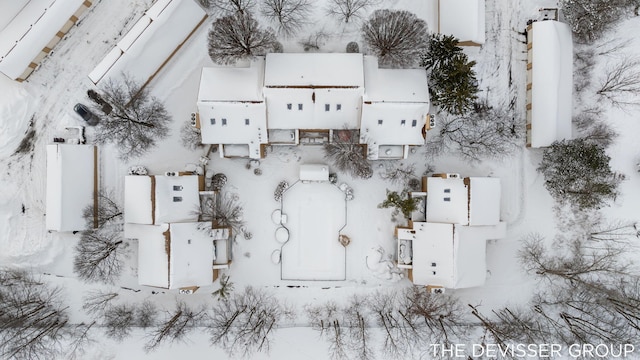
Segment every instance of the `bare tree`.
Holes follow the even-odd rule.
[[[203,148],[201,133],[200,129],[194,127],[189,119],[188,121],[184,122],[180,130],[180,139],[183,146],[189,150],[195,150]]]
[[[207,315],[203,309],[194,310],[188,307],[184,302],[178,301],[175,306],[175,310],[165,312],[165,320],[155,328],[148,334],[149,338],[144,347],[147,352],[154,350],[164,342],[177,342],[184,341],[187,335],[197,326],[203,322],[203,317]]]
[[[123,339],[129,335],[132,327],[135,323],[135,307],[125,304],[119,304],[109,307],[104,313],[104,323],[106,335],[119,341]]]
[[[74,332],[75,334],[70,343],[66,345],[66,353],[69,359],[73,360],[86,358],[87,352],[86,347],[90,344],[97,342],[91,335],[91,330],[96,323],[96,321],[92,321],[91,323],[87,324],[82,323],[75,326]]]
[[[252,12],[256,5],[256,0],[198,0],[203,6],[213,14],[219,16],[233,15],[234,13],[248,14]]]
[[[272,339],[272,334],[284,317],[292,317],[291,312],[274,297],[263,290],[246,287],[243,292],[234,294],[227,299],[223,299],[213,306],[211,320],[208,325],[212,344],[220,347],[230,355],[238,355],[249,356],[257,352],[268,352]]]
[[[606,148],[614,142],[618,135],[607,122],[602,119],[603,115],[601,109],[597,108],[592,108],[590,109],[585,109],[573,117],[573,122],[581,133],[581,137],[589,143],[597,145]]]
[[[312,11],[312,2],[309,0],[264,0],[261,11],[262,15],[276,26],[278,33],[287,36],[292,36],[306,25],[309,17]]]
[[[379,3],[377,0],[329,0],[327,5],[326,12],[329,16],[332,16],[342,22],[348,23],[351,21],[358,20],[362,17],[363,12]]]
[[[342,312],[335,302],[330,301],[321,305],[311,306],[307,306],[305,309],[307,315],[313,328],[319,331],[322,337],[329,342],[329,353],[331,358],[335,360],[348,358],[350,347],[347,331]]]
[[[216,63],[223,64],[232,64],[242,59],[248,59],[258,55],[264,55],[269,52],[273,51],[276,46],[277,40],[272,30],[260,28],[258,22],[249,14],[238,13],[227,16],[218,19],[213,23],[208,36],[208,50],[210,58]]]
[[[93,205],[87,206],[83,211],[83,217],[86,222],[86,228],[88,229],[101,228],[107,225],[123,223],[123,208],[114,200],[115,196],[112,189],[106,189],[98,192],[98,206],[95,210]]]
[[[120,295],[116,292],[104,292],[100,290],[94,290],[87,293],[87,294],[83,299],[83,304],[82,308],[89,314],[103,314],[106,309],[112,305],[111,303]]]
[[[380,173],[380,177],[384,180],[396,185],[401,185],[406,186],[411,179],[417,178],[415,171],[415,164],[411,163],[406,165],[400,164],[394,161],[389,161],[384,163],[384,169],[382,173]]]
[[[365,300],[361,297],[357,295],[353,295],[349,301],[348,305],[344,308],[345,319],[348,325],[350,346],[355,355],[355,357],[364,360],[372,359],[374,353],[372,347],[373,342],[371,338],[370,329],[370,325],[368,321],[370,314]]]
[[[606,75],[602,82],[601,88],[596,92],[611,102],[614,106],[621,107],[627,105],[637,105],[638,95],[640,95],[640,60],[628,58],[625,58],[619,63],[607,69]]]
[[[409,312],[411,304],[407,299],[411,298],[397,292],[384,291],[377,291],[369,298],[369,307],[377,326],[382,329],[384,340],[380,349],[385,358],[396,359],[407,358],[416,353],[420,345],[425,342],[421,326],[418,324],[416,316],[412,316]]]
[[[459,340],[464,338],[465,333],[464,322],[464,313],[463,308],[456,297],[448,294],[432,294],[425,288],[412,287],[406,290],[403,295],[408,303],[408,315],[414,317],[413,321],[424,328],[425,335],[431,343],[452,344]]]
[[[527,272],[534,274],[550,281],[555,278],[575,284],[580,283],[586,286],[596,286],[593,281],[596,277],[603,286],[621,276],[625,276],[629,274],[630,263],[621,259],[621,255],[627,251],[628,244],[620,238],[613,241],[606,239],[595,240],[578,236],[567,243],[564,252],[556,251],[550,253],[544,245],[544,240],[539,234],[530,234],[524,241],[524,245],[519,255],[522,265]]]
[[[321,47],[325,45],[326,41],[330,36],[323,29],[314,32],[310,34],[307,38],[302,39],[299,43],[303,48],[305,52],[312,51],[319,51]]]
[[[101,229],[99,230],[92,230],[83,232],[80,240],[76,246],[76,253],[74,259],[74,271],[81,280],[92,282],[96,282],[113,283],[119,276],[122,270],[123,262],[122,256],[125,248],[121,233],[108,230]]]
[[[363,38],[371,52],[378,57],[378,62],[381,67],[399,68],[412,67],[416,65],[420,59],[421,54],[425,52],[428,48],[430,39],[426,22],[410,12],[402,10],[376,10],[367,21],[363,24],[362,28]]]
[[[199,217],[201,221],[211,221],[215,227],[229,227],[234,236],[243,233],[245,222],[243,219],[243,207],[238,201],[235,196],[230,196],[233,194],[219,192],[212,198],[207,198],[201,205]]]
[[[359,132],[356,130],[349,130],[345,129],[343,130],[335,131],[333,141],[324,145],[324,156],[337,170],[348,173],[353,177],[367,179],[372,176],[373,170],[369,161],[367,158],[364,147],[359,142]]]
[[[112,111],[107,115],[101,116],[100,124],[96,127],[95,140],[98,144],[114,143],[118,149],[121,159],[125,160],[140,156],[156,145],[158,141],[167,137],[169,133],[168,125],[172,120],[161,101],[150,95],[149,90],[144,88],[128,75],[124,74],[120,81],[108,81],[102,90],[101,97],[112,107]]]
[[[220,280],[220,288],[216,290],[212,294],[212,296],[216,297],[220,300],[225,300],[229,299],[233,292],[234,286],[233,282],[230,281],[230,276],[226,274],[223,274]]]
[[[155,325],[156,321],[156,317],[157,311],[156,306],[151,301],[145,300],[135,308],[136,324],[139,326],[146,329],[147,328]]]
[[[9,269],[0,269],[0,354],[1,358],[34,359],[55,358],[63,352],[62,344],[74,338],[75,333],[73,327],[69,326],[67,308],[62,306],[61,289],[48,286],[24,271]]]

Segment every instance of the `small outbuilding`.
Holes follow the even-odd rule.
[[[571,120],[572,114],[573,64],[573,48],[572,33],[569,25],[555,20],[535,21],[528,26],[527,39],[528,58],[527,63],[527,103],[526,107],[527,125],[527,146],[535,148],[550,146],[553,142],[572,138]]]
[[[86,223],[83,214],[84,209],[91,206],[95,209],[97,205],[97,150],[96,146],[88,145],[53,144],[47,146],[46,210],[46,229],[63,232],[68,231],[79,231],[86,229]]]
[[[438,32],[445,35],[452,35],[459,39],[459,45],[464,46],[482,46],[485,42],[485,0],[438,0]]]

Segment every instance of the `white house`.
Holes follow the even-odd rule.
[[[571,138],[572,93],[573,79],[573,46],[571,29],[568,25],[554,20],[536,21],[528,26],[527,37],[528,58],[527,68],[527,146],[536,148],[550,146],[553,142]]]
[[[370,159],[406,158],[409,146],[424,144],[426,130],[425,125],[429,107],[429,98],[426,71],[422,69],[378,69],[377,59],[359,54],[337,53],[314,54],[302,53],[272,53],[261,59],[236,67],[203,68],[197,106],[196,126],[200,127],[203,144],[219,144],[221,157],[263,158],[265,145],[321,144],[334,141],[335,131],[345,129],[360,131],[360,144],[368,146]]]
[[[187,175],[169,176],[165,175],[145,176],[125,176],[125,194],[124,213],[125,223],[138,224],[158,224],[178,222],[194,222],[198,220],[198,211],[200,207],[200,198],[199,191],[204,190],[204,181],[202,176],[194,175]]]
[[[189,223],[172,223],[157,225],[126,224],[127,236],[138,240],[138,283],[143,285],[171,289],[195,289],[212,284],[217,274],[214,268],[216,261],[216,255],[220,253],[218,261],[225,261],[227,241],[220,242],[216,241],[209,222],[193,222]]]
[[[500,221],[500,208],[501,198],[500,179],[496,178],[476,177],[468,177],[463,179],[459,177],[446,177],[436,176],[426,178],[426,222],[447,223],[466,225],[497,225]]]
[[[377,57],[365,56],[364,61],[365,91],[363,98],[362,114],[360,128],[361,142],[367,144],[370,159],[399,159],[406,158],[410,145],[424,145],[426,131],[425,127],[430,107],[426,69],[378,69]]]
[[[193,0],[157,0],[94,69],[89,75],[92,82],[96,84],[120,77],[124,73],[128,74],[141,84],[147,85],[205,20],[207,16],[204,10]]]
[[[459,39],[459,45],[464,46],[479,46],[485,43],[485,0],[438,0],[438,33],[446,35],[452,35]]]
[[[218,144],[221,155],[229,157],[236,156],[255,158],[263,157],[262,145],[268,142],[267,129],[266,106],[262,93],[264,80],[264,59],[258,58],[246,67],[211,67],[203,68],[200,83],[197,106],[198,110],[198,124],[201,130],[202,144]]]
[[[47,146],[46,210],[46,230],[65,231],[77,231],[85,229],[86,225],[83,216],[83,210],[89,206],[96,206],[97,178],[97,148],[92,145],[78,145],[55,144]]]
[[[364,88],[363,59],[361,54],[334,53],[330,54],[285,54],[274,53],[266,55],[264,89],[264,93],[267,103],[267,120],[269,129],[329,130],[346,128],[353,129],[359,128],[359,123],[362,99]]]
[[[0,14],[0,71],[12,80],[24,81],[78,20],[81,15],[93,2],[88,0],[11,0],[2,2],[2,10]]]
[[[506,235],[506,224],[500,221],[500,180],[496,178],[488,178],[470,177],[462,179],[456,174],[444,174],[440,176],[423,178],[423,194],[426,198],[424,203],[426,214],[426,221],[410,221],[409,226],[396,228],[396,237],[398,241],[398,252],[397,263],[399,268],[408,269],[410,278],[414,284],[432,287],[457,288],[465,288],[483,285],[486,277],[486,240],[499,239]]]

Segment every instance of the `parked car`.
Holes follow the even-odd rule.
[[[88,107],[83,104],[79,103],[77,103],[74,107],[74,111],[79,115],[81,116],[83,120],[87,123],[87,125],[93,126],[98,124],[99,120],[99,119]]]

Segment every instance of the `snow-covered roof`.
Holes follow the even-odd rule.
[[[531,96],[531,131],[530,146],[535,147],[542,147],[551,145],[555,140],[571,139],[571,127],[573,72],[573,46],[571,30],[568,25],[557,21],[547,20],[533,23],[529,36],[532,41]]]
[[[425,124],[429,109],[429,103],[373,103],[369,104],[365,103],[362,110],[361,129],[360,134],[364,142],[373,145],[421,145],[426,142],[422,134],[422,129]]]
[[[377,58],[372,56],[364,56],[364,83],[365,88],[364,101],[379,102],[394,102],[429,103],[429,95],[426,69],[382,69],[378,68]]]
[[[208,102],[229,101],[263,101],[262,91],[264,79],[264,58],[257,58],[247,67],[206,67],[202,69],[198,99],[198,103]]]
[[[248,145],[249,149],[250,155],[256,154],[259,158],[260,144],[268,143],[266,111],[264,102],[255,103],[251,102],[199,102],[198,108],[200,123],[202,143],[207,144],[225,144]]]
[[[269,129],[340,129],[344,128],[355,129],[359,127],[360,110],[362,102],[362,88],[265,88],[264,92],[267,104],[267,119]]]
[[[92,145],[76,145],[55,144],[47,146],[46,220],[46,226],[47,230],[66,231],[84,230],[86,222],[83,218],[83,210],[94,202],[94,193],[96,186],[96,180],[94,174],[96,166],[95,159],[96,147]]]
[[[468,191],[463,179],[457,178],[427,177],[427,184],[426,217],[427,222],[447,223],[458,224],[468,224]]]
[[[96,67],[88,76],[96,84],[111,79],[115,80],[125,73],[129,74],[138,82],[145,83],[156,73],[202,22],[206,16],[204,10],[193,0],[163,0],[155,3],[139,20],[108,55]]]
[[[19,0],[3,1],[0,19],[0,71],[12,79],[18,79],[37,56],[51,41],[83,4],[85,0]]]
[[[213,270],[214,250],[213,239],[209,236],[212,224],[200,222],[174,223],[158,225],[149,225],[127,224],[128,236],[138,239],[138,281],[140,285],[152,286],[173,289],[196,286],[207,286],[213,284]]]
[[[499,178],[477,177],[469,177],[470,182],[469,189],[470,194],[469,199],[469,225],[494,225],[500,222],[501,186]]]
[[[485,0],[439,0],[438,4],[439,8],[439,33],[447,35],[453,35],[460,40],[461,43],[472,43],[480,45],[485,43]]]
[[[124,203],[124,219],[125,223],[144,224],[153,224],[154,222],[153,218],[154,198],[152,183],[152,178],[148,176],[125,176]]]
[[[213,272],[212,268],[214,259],[214,250],[213,240],[209,235],[211,228],[211,222],[207,223],[172,223],[169,225],[171,238],[170,245],[170,253],[169,288],[174,289],[183,287],[200,286],[205,286],[213,284]]]
[[[360,87],[364,86],[363,65],[363,58],[361,54],[343,53],[271,53],[266,55],[265,86],[269,87],[274,86],[337,86]]]
[[[329,169],[328,165],[324,164],[302,164],[300,168],[299,176],[301,181],[329,181]]]
[[[167,223],[180,222],[197,221],[198,217],[197,213],[200,208],[199,183],[199,176],[195,175],[186,175],[182,176],[155,176],[155,223]]]
[[[197,212],[200,206],[199,191],[199,176],[195,175],[173,176],[125,176],[125,206],[124,210],[126,223],[149,224],[157,224],[175,222],[197,221]]]
[[[484,285],[486,275],[486,239],[476,235],[473,227],[450,224],[421,222],[417,222],[412,226],[416,234],[411,234],[412,248],[412,269],[413,283],[417,285],[427,285],[442,286],[446,288],[465,288]]]
[[[126,224],[125,229],[129,238],[138,239],[138,284],[143,285],[165,288],[169,288],[169,258],[167,252],[168,232],[169,224],[156,225]]]

